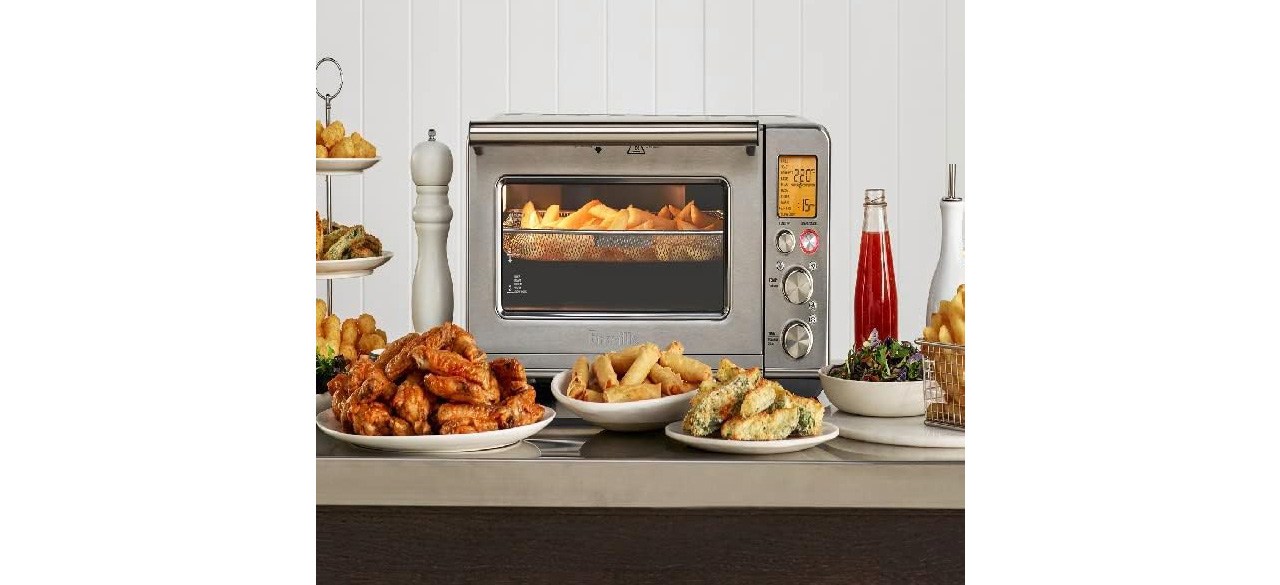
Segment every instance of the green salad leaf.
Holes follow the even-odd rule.
[[[880,382],[919,381],[923,379],[923,355],[911,342],[895,340],[891,338],[880,340],[874,334],[871,339],[864,342],[861,347],[855,347],[850,350],[844,363],[831,368],[827,375],[841,379]]]

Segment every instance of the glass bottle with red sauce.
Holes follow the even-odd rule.
[[[855,347],[860,347],[875,329],[879,339],[893,338],[898,340],[898,305],[890,237],[887,221],[887,208],[883,189],[866,189],[864,201],[864,218],[854,296],[854,313]]]

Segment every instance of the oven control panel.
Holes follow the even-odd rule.
[[[824,240],[828,237],[830,205],[830,150],[827,135],[818,128],[769,126],[765,135],[765,227],[763,255],[766,267],[766,280],[764,293],[765,367],[769,374],[810,377],[825,364],[828,348],[828,255]]]

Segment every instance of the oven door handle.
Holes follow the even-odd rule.
[[[758,123],[650,123],[628,124],[517,124],[497,122],[471,122],[468,141],[473,145],[510,144],[562,144],[591,146],[609,144],[646,145],[759,145],[759,131]]]

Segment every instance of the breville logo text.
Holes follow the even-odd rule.
[[[619,348],[639,343],[638,336],[631,332],[625,331],[609,334],[601,333],[594,330],[589,330],[589,343],[596,346]]]

